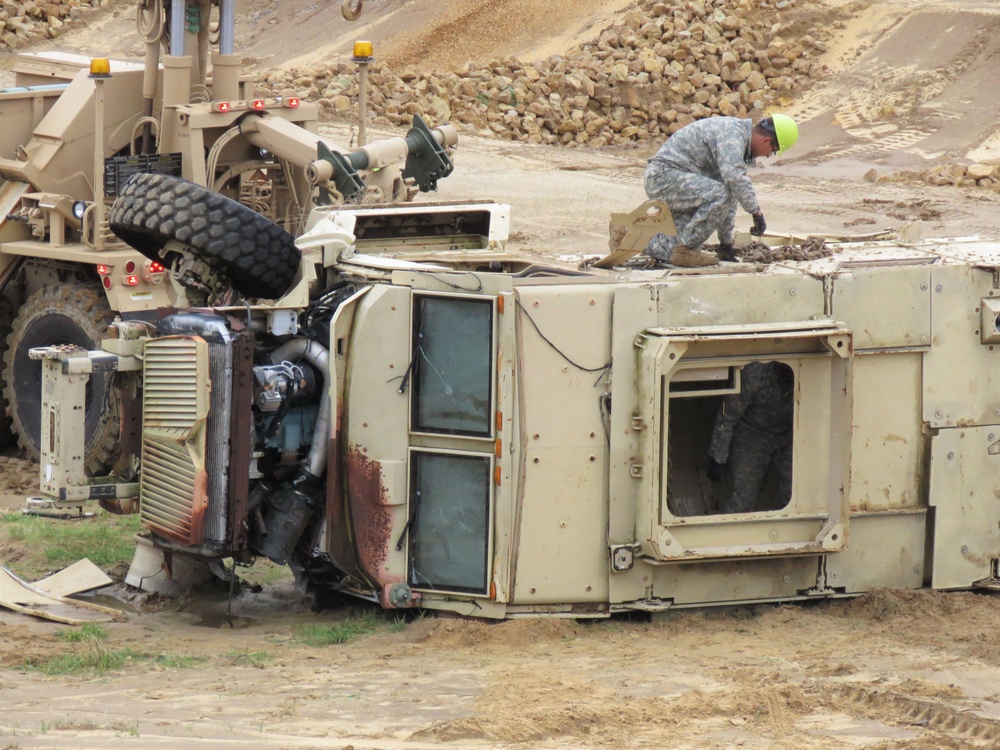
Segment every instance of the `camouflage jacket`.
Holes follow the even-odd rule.
[[[684,127],[668,138],[650,162],[686,172],[700,174],[720,181],[726,185],[744,210],[752,214],[761,210],[746,169],[755,164],[750,149],[752,120],[721,116],[698,120]]]
[[[794,381],[793,377],[783,378],[778,375],[773,364],[769,362],[752,362],[742,368],[740,392],[726,396],[716,421],[712,437],[709,455],[719,463],[727,463],[734,430],[741,421],[760,434],[761,439],[774,438],[779,444],[791,442],[794,414]]]

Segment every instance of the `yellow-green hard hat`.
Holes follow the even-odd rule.
[[[772,127],[770,128],[774,132],[779,146],[778,153],[782,153],[789,149],[797,142],[799,134],[798,127],[794,120],[790,117],[782,114],[775,114],[770,117]]]

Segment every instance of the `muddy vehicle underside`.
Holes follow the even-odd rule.
[[[135,498],[153,543],[173,557],[246,561],[262,556],[292,566],[303,589],[342,591],[376,600],[386,608],[424,607],[495,618],[531,615],[604,616],[616,611],[847,596],[882,587],[964,588],[996,585],[1000,521],[992,483],[1000,456],[1000,394],[994,348],[1000,344],[1000,245],[977,239],[828,242],[808,260],[724,264],[708,271],[596,269],[576,258],[548,261],[507,254],[508,206],[481,204],[316,209],[297,244],[304,254],[298,285],[278,305],[162,309],[154,323],[122,324],[100,352],[43,351],[45,359],[42,490],[63,505],[101,498]],[[787,466],[766,469],[751,509],[726,510],[740,476],[711,482],[707,473],[715,426],[726,400],[748,389],[758,363],[780,363],[792,374]],[[85,480],[72,445],[72,398],[81,399],[87,373],[115,372],[132,399],[137,481],[123,476]]]

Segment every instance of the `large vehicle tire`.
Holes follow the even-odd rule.
[[[4,450],[14,443],[14,436],[6,396],[4,395],[6,383],[4,373],[7,356],[7,339],[11,332],[13,321],[13,311],[10,304],[5,300],[0,300],[0,450]]]
[[[72,344],[91,350],[97,348],[104,332],[114,317],[103,292],[98,286],[89,284],[67,284],[57,287],[47,287],[32,295],[18,313],[7,341],[8,350],[4,370],[4,395],[9,407],[12,426],[18,437],[20,446],[36,461],[40,455],[42,362],[28,358],[28,351],[35,347]],[[91,474],[97,473],[111,464],[118,452],[121,430],[119,393],[110,383],[111,373],[94,373],[88,382],[85,412],[85,466]]]
[[[300,254],[292,236],[264,216],[233,200],[209,189],[175,177],[151,174],[135,174],[127,180],[109,215],[110,227],[116,235],[147,257],[163,261],[160,252],[169,241],[174,240],[188,246],[196,257],[229,281],[238,292],[248,297],[278,298],[288,291],[299,268]]]

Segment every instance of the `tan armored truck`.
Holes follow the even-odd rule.
[[[96,61],[65,54],[23,55],[14,63],[15,87],[0,91],[0,387],[0,449],[15,440],[33,457],[40,455],[39,365],[27,357],[30,348],[54,343],[94,348],[116,314],[135,317],[168,304],[170,285],[190,281],[196,261],[191,257],[176,269],[139,254],[109,230],[107,213],[127,178],[135,173],[171,175],[193,183],[189,199],[201,200],[216,192],[245,207],[236,220],[244,226],[278,226],[283,232],[284,251],[246,228],[254,254],[276,255],[249,293],[265,298],[283,295],[299,265],[292,242],[314,205],[359,202],[405,202],[451,172],[448,152],[457,135],[448,125],[431,130],[418,121],[409,135],[346,150],[318,136],[318,106],[292,97],[257,97],[240,76],[240,56],[235,53],[235,0],[143,0],[137,3],[137,28],[147,50],[144,63]],[[87,401],[85,464],[92,473],[112,464],[134,420],[106,376],[97,373],[90,383]],[[349,0],[343,5],[345,18],[361,12],[361,0]],[[185,215],[182,208],[170,218],[181,234]],[[355,58],[363,65],[372,52],[361,48]],[[167,206],[173,196],[157,196]]]
[[[727,263],[708,270],[645,270],[626,261],[606,270],[584,264],[521,258],[505,252],[509,207],[483,204],[315,209],[295,243],[303,255],[295,287],[277,304],[186,306],[179,297],[150,324],[118,326],[118,337],[90,353],[56,348],[34,352],[45,360],[42,487],[52,505],[79,505],[101,498],[135,498],[151,544],[165,554],[164,577],[184,558],[245,563],[261,556],[291,566],[303,590],[347,592],[392,608],[421,607],[483,617],[553,616],[600,617],[623,611],[844,597],[881,587],[996,588],[1000,555],[1000,382],[1000,244],[976,239],[832,241],[808,260]],[[85,477],[75,427],[89,376],[114,371],[142,406],[137,482]],[[128,185],[112,211],[111,227],[126,237],[143,202]],[[206,286],[243,283],[210,270]],[[142,251],[161,259],[148,235]]]

